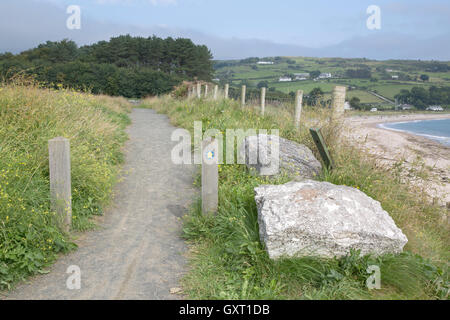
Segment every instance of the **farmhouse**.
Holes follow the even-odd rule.
[[[280,77],[279,80],[279,82],[291,82],[292,80],[292,78],[288,77]]]
[[[392,75],[392,79],[396,79],[395,80],[399,79],[399,76],[397,75]]]
[[[412,105],[406,104],[405,104],[398,105],[399,108],[403,110],[412,110],[414,107]]]
[[[319,79],[331,78],[332,77],[331,73],[322,73],[319,75]]]
[[[260,65],[272,65],[275,63],[271,61],[258,61],[257,64]]]
[[[310,74],[308,73],[294,73],[295,79],[296,80],[307,80],[310,76]]]
[[[433,106],[429,106],[426,110],[431,111],[444,111],[444,110],[441,106],[437,105]]]

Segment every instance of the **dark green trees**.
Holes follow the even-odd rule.
[[[170,38],[162,39],[154,36],[147,38],[126,35],[117,37],[88,46],[78,47],[73,41],[65,40],[58,42],[48,42],[30,50],[14,55],[8,53],[0,55],[0,73],[5,79],[16,73],[24,71],[35,76],[37,80],[55,86],[60,83],[66,86],[82,89],[88,88],[94,93],[102,93],[112,95],[122,95],[126,97],[138,97],[166,93],[183,80],[190,80],[195,78],[201,80],[210,80],[213,74],[212,61],[212,55],[207,47],[196,45],[189,39],[176,39]]]

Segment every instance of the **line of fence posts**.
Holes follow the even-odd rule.
[[[203,213],[215,213],[218,209],[218,174],[219,152],[218,143],[216,139],[211,137],[202,141],[202,209]],[[332,104],[333,114],[341,115],[345,112],[344,108],[346,92],[346,88],[341,86],[336,86],[333,91]],[[303,99],[304,92],[301,89],[296,92],[294,122],[296,129],[300,128]],[[264,116],[265,112],[266,89],[264,86],[261,90],[261,115]],[[246,86],[243,84],[241,94],[241,107],[245,106]],[[224,90],[225,98],[228,98],[229,84],[226,84]],[[216,84],[214,91],[214,99],[218,98],[217,97],[218,86]],[[325,151],[327,158],[324,154],[324,159],[330,159],[327,149]],[[328,165],[332,166],[331,159]],[[315,133],[317,130],[310,129]],[[199,90],[197,84],[197,92]]]

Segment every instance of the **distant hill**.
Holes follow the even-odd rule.
[[[428,99],[421,104],[422,108],[429,100],[449,105],[450,101],[447,96],[450,86],[450,62],[410,60],[389,60],[383,61],[364,59],[295,57],[268,57],[262,58],[252,57],[247,59],[237,60],[218,60],[214,62],[215,77],[224,83],[230,83],[235,86],[245,84],[250,88],[257,88],[263,86],[285,93],[291,93],[301,89],[307,94],[315,88],[319,88],[329,97],[334,86],[341,85],[348,87],[347,100],[357,96],[361,103],[371,105],[389,105],[386,100],[393,100],[405,90],[409,91],[416,87],[423,89],[429,92],[430,88],[446,88],[440,90],[439,99]]]

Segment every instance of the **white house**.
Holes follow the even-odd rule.
[[[307,80],[310,76],[310,74],[308,73],[294,73],[295,79],[296,80]]]
[[[332,76],[331,73],[321,73],[319,76],[320,79],[329,78],[333,77]]]
[[[397,75],[392,75],[392,79],[396,79],[395,80],[399,79],[399,76]]]
[[[352,108],[349,102],[347,100],[344,104],[344,110],[352,110]]]
[[[441,106],[437,105],[433,106],[429,106],[426,110],[431,111],[444,111],[444,110]]]
[[[292,80],[292,78],[288,77],[280,77],[279,80],[279,82],[291,82]]]
[[[275,63],[271,61],[258,61],[257,64],[260,65],[272,65]]]

